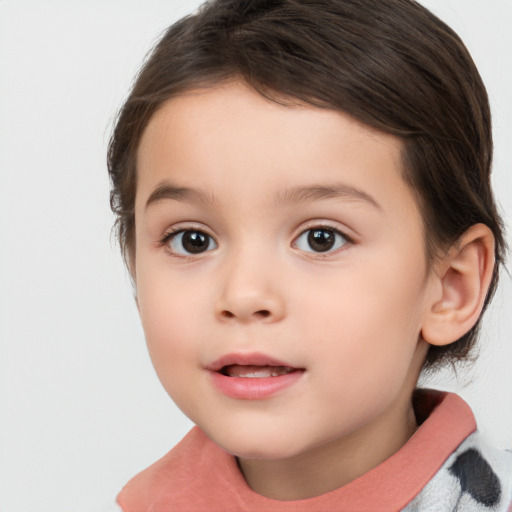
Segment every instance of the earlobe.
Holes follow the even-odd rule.
[[[436,266],[436,278],[439,282],[441,291],[441,297],[436,297],[427,312],[422,328],[422,336],[424,340],[433,345],[447,345],[457,340],[469,331],[475,324],[480,316],[491,281],[495,264],[494,251],[494,237],[490,229],[482,224],[477,224],[470,227],[449,250],[446,256]]]

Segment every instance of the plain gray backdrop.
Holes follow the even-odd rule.
[[[194,0],[104,0],[76,1],[0,0],[0,512],[94,512],[111,501],[130,476],[166,453],[191,426],[161,388],[148,359],[127,273],[110,233],[113,220],[108,203],[109,195],[105,153],[112,121],[143,58],[164,28],[199,4]],[[494,184],[507,222],[512,220],[512,0],[423,0],[424,4],[450,24],[465,40],[488,87],[493,111],[496,143]],[[484,326],[480,359],[471,371],[461,371],[457,380],[448,371],[439,374],[432,385],[458,391],[473,407],[481,429],[500,447],[512,447],[512,279],[503,273],[503,281]]]

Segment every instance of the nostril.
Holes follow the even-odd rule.
[[[261,318],[267,318],[271,316],[271,312],[268,310],[258,310],[253,313],[253,316]],[[238,315],[228,310],[224,310],[221,312],[221,316],[226,319],[229,319],[234,318]]]

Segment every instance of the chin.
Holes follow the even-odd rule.
[[[264,432],[257,433],[225,431],[220,435],[205,430],[206,435],[219,446],[227,452],[234,456],[244,459],[261,459],[268,460],[287,459],[305,451],[308,448],[297,442],[295,444],[289,435],[278,435],[275,431],[272,436]]]

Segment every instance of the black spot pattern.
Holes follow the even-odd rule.
[[[459,455],[453,464],[449,469],[450,473],[456,477],[459,481],[462,489],[462,493],[468,493],[474,500],[483,505],[490,508],[498,504],[501,498],[501,486],[498,478],[488,463],[480,454],[476,449],[471,448]]]

